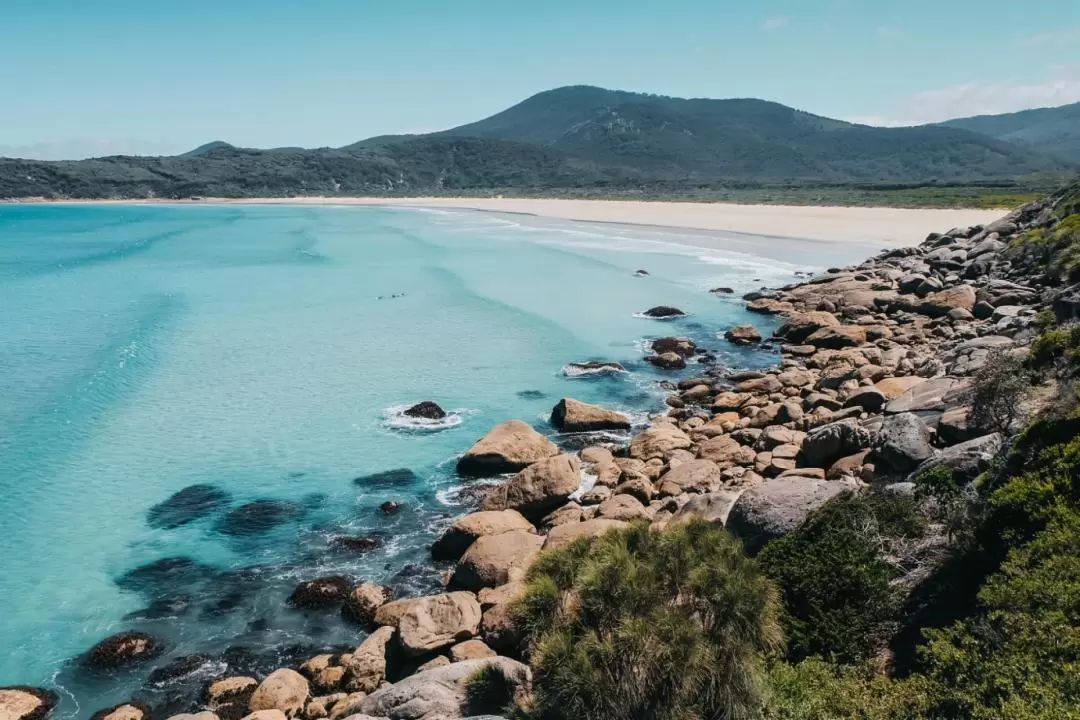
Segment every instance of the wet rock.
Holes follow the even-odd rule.
[[[372,536],[358,536],[336,535],[329,539],[328,544],[331,549],[343,551],[351,553],[361,554],[370,552],[379,548],[382,543],[380,539]]]
[[[58,696],[51,691],[27,686],[0,687],[0,720],[42,720],[47,717],[58,701]]]
[[[482,614],[480,606],[472,592],[451,592],[418,599],[408,607],[398,622],[400,644],[406,653],[414,657],[436,651],[478,635]]]
[[[351,584],[348,579],[342,576],[329,576],[300,583],[294,590],[287,601],[290,606],[303,609],[323,609],[340,605],[347,597],[351,589]]]
[[[757,547],[792,530],[804,521],[809,514],[837,495],[855,490],[855,485],[846,481],[830,481],[807,477],[785,477],[768,480],[742,493],[731,508],[726,527],[751,547]]]
[[[760,332],[753,325],[740,325],[726,331],[724,335],[725,339],[736,345],[745,346],[760,343],[762,339]]]
[[[390,600],[391,594],[388,588],[371,582],[364,582],[359,585],[348,594],[342,611],[348,617],[358,622],[368,624],[374,621],[377,611]]]
[[[156,528],[171,529],[185,525],[211,513],[229,503],[230,495],[225,491],[210,484],[197,484],[182,489],[164,501],[151,507],[146,515],[149,526]]]
[[[524,422],[517,420],[510,420],[495,427],[464,454],[456,468],[461,475],[487,476],[520,471],[538,461],[557,455],[559,450],[553,443]]]
[[[113,707],[103,710],[97,712],[92,715],[90,720],[150,720],[151,716],[151,712],[149,707],[142,703],[137,701],[130,701]],[[0,700],[0,717],[4,720],[8,720],[8,716],[4,712],[2,705],[2,700]]]
[[[640,269],[634,272],[635,276],[640,277],[646,277],[650,275],[651,274],[647,271],[643,269]]]
[[[717,287],[710,290],[709,292],[713,294],[722,295],[729,295],[734,293],[733,288],[727,287]]]
[[[273,672],[260,684],[252,695],[249,704],[249,709],[253,712],[269,710],[278,710],[291,718],[302,710],[310,696],[309,684],[305,678],[294,670],[283,668]]]
[[[684,358],[692,357],[697,352],[697,346],[690,338],[682,336],[670,336],[656,339],[652,341],[650,347],[654,353],[659,354],[673,353]]]
[[[433,558],[437,560],[458,560],[475,541],[482,537],[516,531],[531,532],[535,533],[534,527],[525,517],[515,510],[502,510],[498,511],[483,511],[467,515],[455,521],[433,545],[431,550]]]
[[[664,319],[684,316],[687,314],[677,308],[670,306],[656,306],[643,312],[642,315],[649,318]]]
[[[210,665],[214,662],[211,656],[204,654],[194,654],[177,658],[166,665],[153,671],[148,677],[148,681],[152,684],[162,684],[177,680],[194,674]]]
[[[404,410],[403,414],[408,417],[430,420],[440,420],[445,418],[447,414],[439,405],[432,401],[423,401]]]
[[[366,489],[386,489],[410,486],[420,479],[412,470],[405,468],[398,468],[354,478],[354,484]]]
[[[291,502],[271,500],[259,500],[236,508],[223,517],[217,526],[217,531],[223,534],[233,536],[247,536],[263,534],[299,518],[303,515],[303,507]]]
[[[552,528],[546,537],[543,549],[545,550],[563,547],[578,539],[596,537],[612,530],[626,527],[627,523],[617,520],[602,518],[598,518],[577,523],[562,525]]]
[[[189,612],[193,605],[193,598],[187,594],[157,599],[144,608],[124,615],[124,620],[157,620],[169,618],[177,618]]]
[[[116,634],[103,640],[90,649],[84,658],[85,665],[95,669],[108,669],[126,667],[143,663],[160,655],[165,650],[164,645],[160,640],[149,634],[137,631],[130,631]]]
[[[255,678],[243,676],[235,676],[218,679],[208,684],[204,694],[205,701],[210,710],[223,716],[236,712],[234,708],[243,708],[242,714],[246,715],[249,701],[259,684]],[[227,708],[226,712],[222,712],[223,708]]]
[[[470,546],[461,559],[451,579],[450,587],[467,590],[477,591],[483,588],[502,586],[523,575],[539,553],[545,540],[530,529],[529,531],[517,530],[480,537]]]
[[[588,432],[606,430],[630,430],[629,418],[625,415],[598,406],[585,403],[572,398],[564,398],[553,408],[550,420],[555,427],[564,432]]]
[[[683,356],[672,352],[668,352],[657,355],[646,356],[645,361],[661,369],[672,370],[684,369],[686,366],[686,362]]]
[[[399,512],[404,507],[404,503],[398,501],[391,500],[385,501],[379,505],[380,512],[385,515],[393,515]]]
[[[915,413],[904,413],[886,417],[875,439],[871,459],[876,468],[898,474],[906,474],[934,455],[934,451],[930,443],[930,430]]]

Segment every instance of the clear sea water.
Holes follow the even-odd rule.
[[[456,457],[491,426],[508,418],[523,418],[549,433],[546,417],[559,397],[571,396],[628,411],[641,419],[662,407],[661,375],[641,362],[643,338],[685,333],[717,351],[732,366],[764,365],[775,359],[768,352],[736,350],[716,335],[746,320],[768,330],[769,320],[746,315],[737,297],[752,288],[791,282],[793,273],[863,257],[867,248],[709,234],[725,250],[689,248],[693,233],[463,212],[343,207],[0,205],[0,683],[54,686],[63,696],[59,717],[81,717],[137,694],[158,704],[184,706],[183,693],[167,683],[147,683],[149,670],[195,652],[210,654],[201,677],[310,655],[320,648],[355,645],[364,633],[332,613],[291,610],[284,601],[297,581],[334,573],[389,583],[406,592],[428,592],[438,586],[438,571],[426,559],[430,539],[469,503],[453,468]],[[152,664],[104,677],[83,671],[77,657],[109,633],[142,629],[165,639],[168,652]],[[227,492],[228,503],[178,528],[148,522],[148,509],[196,483]],[[223,519],[230,510],[257,499],[285,503],[284,522],[261,532],[237,535]],[[427,398],[456,413],[446,428],[422,433],[399,422],[393,409]],[[567,361],[617,359],[633,372],[615,378],[566,378],[560,370]],[[328,539],[338,534],[375,536],[380,548],[364,555],[330,548]],[[634,314],[657,304],[677,305],[692,315],[672,322],[643,320]],[[413,470],[416,480],[355,483],[355,479],[397,467]],[[166,558],[186,558],[168,572],[130,571]],[[377,507],[390,498],[406,505],[389,517]],[[708,294],[715,285],[733,287],[731,299]]]

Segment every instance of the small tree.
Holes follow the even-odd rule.
[[[515,619],[526,640],[534,675],[534,699],[526,715],[539,720],[733,720],[756,717],[763,701],[766,655],[782,645],[777,590],[724,530],[700,521],[658,532],[642,523],[542,555],[529,571],[527,591],[515,607]]]
[[[1030,390],[1030,379],[1020,356],[998,348],[990,351],[984,365],[973,375],[970,393],[971,411],[969,420],[973,426],[985,430],[1007,434],[1025,414],[1025,401]]]

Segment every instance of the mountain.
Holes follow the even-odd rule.
[[[951,127],[877,128],[821,117],[760,99],[684,99],[575,86],[543,92],[484,120],[429,135],[379,136],[342,148],[255,150],[216,141],[176,157],[110,157],[68,162],[43,162],[0,158],[0,197],[137,197],[343,195],[486,191],[546,193],[631,189],[663,192],[728,183],[752,184],[951,183],[1007,182],[1036,173],[1062,174],[1074,169],[1067,162],[969,130]]]
[[[1058,107],[1032,109],[1008,114],[975,116],[947,121],[939,126],[959,128],[984,134],[1014,144],[1035,149],[1073,163],[1080,163],[1080,102]]]

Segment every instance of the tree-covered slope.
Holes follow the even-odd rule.
[[[1073,163],[1080,163],[1080,102],[1058,107],[1032,109],[1008,114],[975,116],[948,121],[941,125],[982,133],[1010,143],[1035,149]]]

